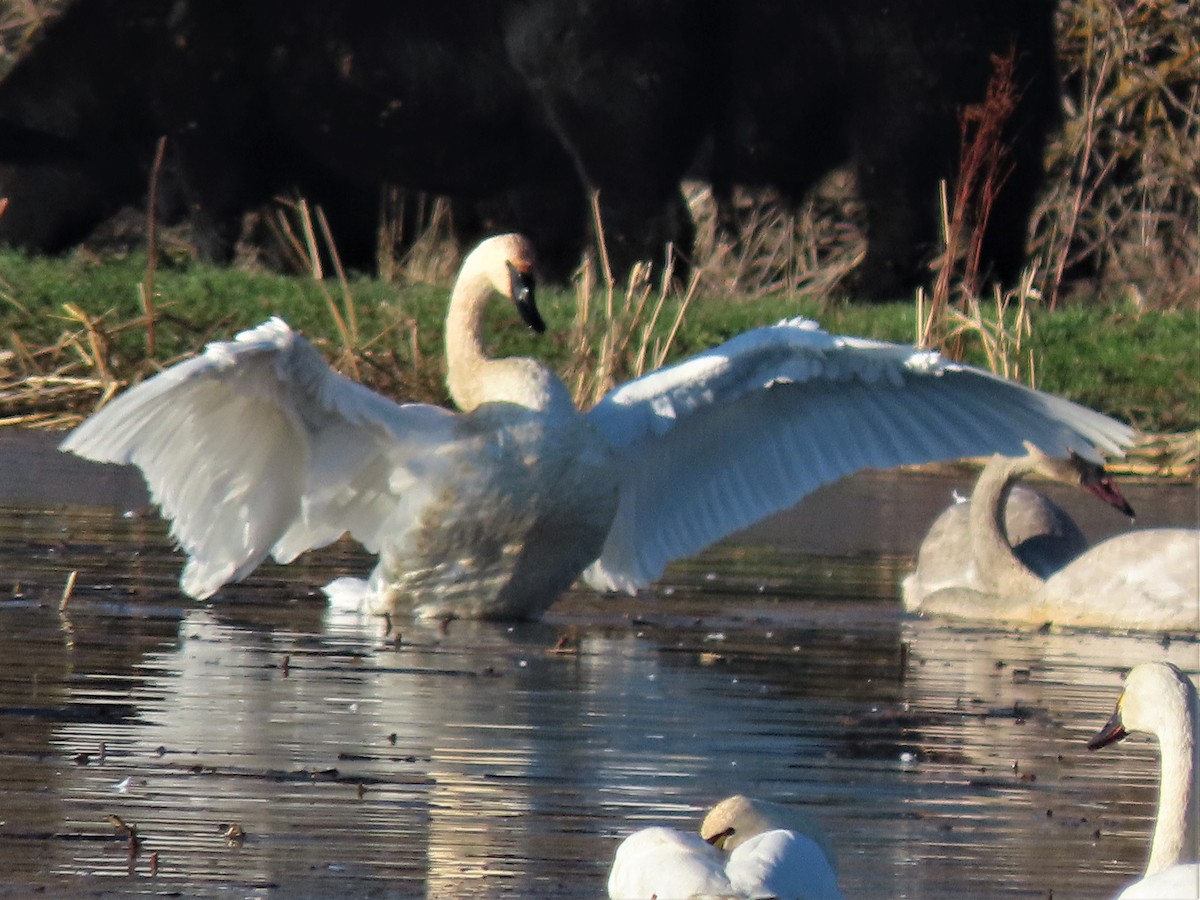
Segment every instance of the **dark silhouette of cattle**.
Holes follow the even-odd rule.
[[[1021,262],[1029,209],[1040,178],[1042,148],[1056,108],[1051,3],[1046,0],[796,0],[604,0],[474,0],[456,4],[371,0],[74,0],[0,85],[0,193],[12,201],[0,225],[0,240],[50,252],[68,247],[121,205],[144,200],[157,138],[166,134],[168,150],[158,193],[161,217],[189,216],[207,256],[227,254],[244,211],[293,186],[326,209],[344,257],[363,265],[372,259],[379,182],[451,196],[479,230],[518,229],[530,234],[554,274],[569,272],[590,237],[592,192],[598,193],[607,247],[619,270],[638,258],[660,258],[666,241],[687,249],[694,231],[678,186],[684,173],[700,164],[721,197],[735,184],[770,186],[796,201],[831,167],[853,163],[866,211],[869,250],[859,283],[864,296],[892,297],[920,279],[935,238],[937,181],[954,173],[960,109],[983,96],[993,54],[1016,50],[1022,102],[1008,128],[1013,169],[993,215],[984,255],[1000,277],[1012,278]]]
[[[724,51],[728,69],[720,79],[709,179],[719,204],[736,185],[771,187],[795,203],[830,169],[852,161],[864,212],[869,250],[854,279],[864,293],[895,297],[929,276],[926,265],[939,243],[938,181],[953,178],[960,151],[960,115],[984,98],[996,58],[1014,54],[1013,82],[1020,99],[1003,132],[1010,169],[991,210],[981,258],[1001,281],[1015,281],[1023,262],[1028,221],[1043,177],[1043,153],[1048,133],[1058,122],[1059,100],[1053,25],[1054,5],[1046,0],[903,0],[894,3],[874,0],[803,0],[798,3],[754,3],[754,13],[737,17]]]

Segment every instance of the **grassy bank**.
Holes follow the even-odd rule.
[[[153,276],[152,327],[138,292],[146,277],[144,256],[102,260],[86,253],[55,261],[0,250],[0,328],[4,334],[0,362],[0,418],[10,423],[66,427],[93,408],[102,396],[216,340],[278,313],[317,341],[341,369],[397,399],[445,401],[440,343],[447,288],[419,284],[403,286],[360,277],[345,283],[192,264],[159,267]],[[651,282],[627,292],[544,290],[538,298],[551,332],[539,340],[498,307],[492,331],[497,352],[534,354],[554,364],[585,403],[611,382],[708,347],[750,327],[797,315],[817,318],[827,330],[905,342],[915,339],[917,312],[912,304],[873,306],[820,302],[779,294],[749,300],[664,294]],[[1193,310],[1138,311],[1133,305],[1060,305],[1054,311],[1033,307],[1020,351],[1021,373],[1042,388],[1074,399],[1154,433],[1200,429],[1200,316]],[[964,351],[970,362],[985,363],[977,334],[967,332]]]

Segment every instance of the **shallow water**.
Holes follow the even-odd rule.
[[[31,489],[10,477],[0,520],[0,573],[12,585],[0,613],[0,892],[251,896],[601,897],[612,853],[623,835],[650,822],[694,828],[707,805],[734,790],[802,805],[821,818],[837,848],[847,897],[1107,896],[1145,865],[1158,768],[1152,743],[1136,738],[1094,754],[1083,746],[1113,711],[1124,666],[1167,658],[1195,675],[1200,669],[1200,644],[1147,636],[1007,631],[908,618],[900,613],[895,587],[925,526],[949,494],[948,481],[914,477],[857,479],[805,514],[814,537],[789,516],[673,569],[659,589],[635,599],[571,593],[539,624],[510,626],[455,622],[447,629],[398,622],[399,640],[378,619],[329,611],[313,589],[338,573],[363,573],[370,563],[350,546],[335,547],[298,566],[268,567],[212,604],[185,601],[174,586],[180,566],[157,519],[143,513],[113,470],[58,471],[62,459],[37,453],[20,467]],[[1144,489],[1155,514],[1194,523],[1195,490]],[[78,571],[70,601],[60,610],[63,584]],[[136,825],[137,847],[110,820]],[[94,504],[59,506],[64,494]]]

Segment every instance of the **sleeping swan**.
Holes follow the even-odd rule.
[[[185,593],[201,599],[248,575],[269,555],[282,564],[347,532],[380,558],[369,580],[339,578],[326,589],[337,602],[365,601],[374,611],[402,611],[425,617],[536,618],[579,577],[600,590],[632,590],[654,581],[668,564],[790,505],[818,487],[861,469],[1016,451],[1027,438],[1054,454],[1121,452],[1134,438],[1131,428],[1085,408],[911,347],[827,334],[799,319],[750,330],[707,352],[620,385],[583,413],[553,371],[531,358],[488,358],[483,345],[484,309],[496,293],[514,301],[532,327],[544,329],[533,300],[533,249],[520,235],[486,239],[464,259],[449,303],[445,339],[448,388],[459,412],[419,403],[397,404],[334,372],[307,341],[275,318],[129,389],[74,430],[60,446],[90,460],[138,465],[188,560],[180,582]]]
[[[1197,725],[1200,720],[1200,700],[1190,679],[1175,666],[1167,663],[1147,663],[1136,666],[1129,674],[1112,718],[1087,746],[1094,751],[1120,740],[1133,732],[1143,732],[1157,738],[1160,747],[1161,765],[1158,811],[1145,878],[1125,888],[1118,900],[1188,898],[1200,898],[1200,863],[1181,860],[1196,860],[1200,853],[1197,832],[1200,804],[1197,800]]]
[[[1133,512],[1101,468],[1081,458],[1052,459],[1030,444],[1022,457],[991,459],[980,477],[965,517],[971,550],[956,579],[945,569],[928,566],[930,554],[923,545],[916,572],[904,584],[904,604],[911,611],[1032,624],[1052,623],[1067,626],[1103,628],[1200,631],[1200,530],[1179,528],[1142,529],[1116,535],[1088,549],[1056,570],[1040,571],[1029,565],[1011,545],[1003,524],[1006,492],[1019,477],[1034,473],[1086,488],[1130,516]]]
[[[607,889],[611,900],[638,900],[704,897],[756,898],[773,897],[782,900],[841,900],[827,835],[802,810],[736,795],[721,802],[707,814],[699,835],[657,825],[630,834],[616,850]]]

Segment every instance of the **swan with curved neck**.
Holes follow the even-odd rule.
[[[536,618],[580,576],[596,589],[633,591],[658,579],[666,565],[790,505],[822,485],[859,470],[1012,451],[1031,438],[1053,452],[1120,453],[1134,438],[1129,427],[1085,408],[915,348],[829,334],[799,319],[747,331],[717,347],[614,388],[591,409],[580,412],[558,375],[532,358],[493,358],[484,344],[484,310],[497,296],[509,299],[537,331],[544,327],[534,302],[534,251],[523,237],[506,234],[483,242],[466,257],[450,298],[445,335],[448,388],[458,411],[417,403],[395,403],[332,371],[311,344],[276,318],[131,388],[85,421],[60,446],[90,460],[138,465],[188,561],[180,581],[185,593],[201,599],[245,577],[269,556],[282,563],[348,533],[380,558],[369,579],[341,578],[326,588],[335,602],[432,617]]]
[[[609,897],[616,900],[716,897],[743,898],[776,897],[800,900],[841,900],[829,839],[817,823],[802,810],[780,804],[735,795],[720,802],[707,813],[698,835],[660,826],[642,829],[628,836],[617,849],[608,882]]]
[[[574,406],[569,393],[555,374],[543,365],[529,358],[491,358],[486,351],[483,340],[485,311],[498,290],[507,294],[528,326],[538,334],[545,332],[545,325],[536,306],[533,282],[534,261],[532,247],[517,235],[507,235],[482,245],[465,259],[452,293],[445,325],[445,350],[447,365],[447,386],[452,399],[461,412],[469,413],[485,403],[510,402],[533,409],[573,414]],[[505,286],[495,261],[502,256],[509,283]]]
[[[1157,739],[1161,756],[1159,796],[1155,826],[1144,880],[1133,885],[1119,896],[1123,898],[1146,897],[1196,897],[1200,887],[1200,852],[1197,817],[1200,813],[1200,787],[1197,783],[1198,757],[1197,726],[1200,722],[1200,698],[1191,680],[1175,666],[1167,663],[1145,663],[1137,666],[1130,672],[1112,718],[1088,743],[1089,749],[1095,750],[1112,744],[1135,732],[1148,734]]]
[[[981,592],[985,590],[972,544],[972,532],[969,519],[972,509],[994,505],[1003,512],[1003,522],[997,524],[1020,563],[1043,580],[1087,550],[1088,542],[1072,518],[1044,494],[1016,483],[1025,460],[997,455],[988,460],[969,498],[958,497],[936,518],[919,547],[915,567],[902,581],[902,596],[906,610],[919,610],[924,599],[935,592],[949,588]]]
[[[1133,511],[1101,467],[1076,456],[1058,459],[1029,444],[1023,457],[993,457],[980,475],[966,516],[970,545],[969,571],[960,582],[920,592],[921,576],[906,584],[905,603],[910,611],[1033,624],[1053,623],[1066,626],[1157,630],[1200,631],[1200,530],[1179,528],[1146,529],[1114,535],[1044,575],[1030,567],[1014,549],[1005,528],[1005,502],[1017,479],[1034,473],[1088,490],[1130,517]]]

